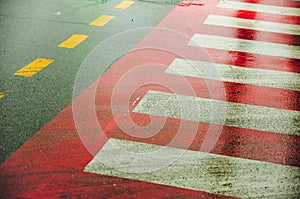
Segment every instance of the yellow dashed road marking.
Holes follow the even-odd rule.
[[[102,15],[93,21],[89,23],[89,25],[94,26],[103,26],[107,24],[108,22],[114,18],[116,17],[114,16]]]
[[[4,93],[2,92],[0,92],[0,99],[4,97]]]
[[[59,44],[58,46],[64,48],[73,48],[75,47],[88,38],[90,36],[79,34],[74,34],[66,40]]]
[[[124,10],[128,8],[133,4],[134,4],[134,1],[123,1],[116,6],[114,7],[117,9],[123,9]]]
[[[13,74],[17,76],[31,77],[46,67],[53,62],[55,61],[51,59],[39,58],[37,58],[32,62],[19,70]]]

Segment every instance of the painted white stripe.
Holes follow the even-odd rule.
[[[194,97],[154,91],[148,91],[148,92],[133,111],[138,113],[169,117],[174,118],[217,124],[244,128],[249,129],[259,130],[283,134],[300,135],[300,127],[299,123],[300,115],[300,111],[288,110],[265,107],[224,101]],[[226,107],[226,116],[221,111],[219,114],[218,110],[225,107]],[[224,118],[227,120],[223,124]]]
[[[211,154],[168,147],[115,139],[111,138],[99,152],[91,162],[86,166],[84,171],[87,172],[136,180],[155,183],[193,190],[199,190],[217,194],[246,198],[294,198],[299,194],[300,180],[300,168],[291,166],[275,164],[233,157]],[[145,160],[144,156],[152,150],[162,150],[168,148],[170,154],[183,154],[171,164],[158,170],[151,172],[136,173],[122,172],[136,168],[140,170],[142,168],[156,167],[157,162],[171,158],[166,154],[161,154]],[[113,168],[108,166],[113,164]]]
[[[276,56],[288,58],[292,58],[299,59],[300,57],[300,46],[296,46],[283,44],[266,42],[249,40],[219,36],[211,35],[199,34],[195,34],[189,42],[188,45],[193,46],[197,46],[206,48],[221,49],[221,50],[236,51],[250,53],[265,55],[272,56]]]
[[[177,75],[194,77],[221,81],[238,83],[247,84],[270,87],[274,88],[287,89],[291,90],[300,91],[300,74],[298,73],[284,72],[273,70],[256,69],[254,68],[241,67],[230,65],[220,64],[209,62],[205,62],[190,60],[179,59],[175,59],[170,65],[166,71],[168,73]]]
[[[240,2],[234,1],[222,0],[218,3],[217,7],[234,9],[239,10],[243,10],[259,12],[264,13],[277,14],[281,15],[300,16],[300,9],[298,8],[287,7],[275,6],[258,4],[252,3]]]
[[[265,21],[253,20],[237,18],[226,16],[213,15],[209,15],[205,21],[204,24],[208,24],[212,25],[229,27],[238,28],[242,28],[254,30],[272,32],[279,33],[296,35],[300,35],[300,26],[291,24],[279,23],[269,22]]]

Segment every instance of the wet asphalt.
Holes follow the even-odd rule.
[[[0,38],[1,42],[0,51],[0,92],[4,92],[4,97],[0,101],[0,162],[2,162],[12,154],[72,101],[73,87],[77,72],[85,58],[95,47],[108,38],[123,31],[145,27],[152,27],[156,25],[178,4],[179,0],[139,0],[127,10],[118,10],[113,7],[122,1],[114,0],[58,0],[50,1],[42,0],[38,1],[30,0],[25,1],[12,0],[8,1],[0,0]],[[14,72],[28,64],[37,58],[45,58],[52,59],[56,61],[32,77],[23,77],[15,76]],[[89,35],[88,39],[73,49],[67,49],[59,48],[58,45],[73,34],[82,34]],[[90,26],[89,23],[101,15],[111,15],[117,17],[104,27],[98,27]],[[136,41],[120,46],[121,50],[125,52],[131,49],[146,32],[141,32]],[[97,77],[87,79],[82,87],[82,91],[95,81]],[[117,52],[110,52],[112,55]]]

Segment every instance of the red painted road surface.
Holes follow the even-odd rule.
[[[172,33],[158,29],[153,29],[136,47],[117,62],[97,81],[74,100],[75,110],[69,105],[31,139],[19,149],[1,165],[1,192],[4,198],[77,198],[173,198],[177,197],[202,198],[226,198],[231,196],[219,195],[202,191],[197,191],[151,183],[84,172],[86,166],[103,146],[109,138],[116,138],[165,146],[172,140],[172,147],[185,148],[188,143],[188,150],[200,151],[209,127],[213,131],[221,130],[221,134],[212,151],[203,151],[216,154],[285,165],[300,167],[299,145],[300,141],[299,135],[275,133],[266,131],[192,121],[184,121],[174,118],[167,118],[164,126],[156,135],[146,138],[130,135],[130,133],[143,134],[151,133],[149,129],[144,132],[135,130],[128,118],[142,126],[149,124],[149,115],[131,112],[149,90],[187,95],[191,95],[187,88],[191,88],[194,92],[196,97],[206,98],[279,109],[300,111],[300,91],[238,83],[224,82],[224,88],[222,83],[215,80],[202,79],[193,77],[185,77],[183,81],[181,76],[166,73],[165,71],[175,58],[180,58],[239,66],[247,68],[274,70],[285,72],[300,73],[300,63],[299,59],[209,48],[202,48],[186,45],[195,33],[292,45],[300,45],[300,39],[298,35],[287,34],[203,24],[207,17],[212,14],[240,18],[299,25],[300,16],[292,16],[216,7],[219,1],[215,0],[204,0],[202,1],[183,1],[164,19],[158,24],[157,28],[170,29]],[[243,2],[258,4],[298,8],[300,3],[295,1],[245,0]],[[173,140],[182,122],[186,133],[181,139]],[[74,124],[73,111],[81,115],[74,116],[82,120]],[[92,121],[94,111],[96,113],[99,124]],[[188,134],[197,127],[196,136]],[[115,108],[118,113],[114,117],[111,111]],[[84,133],[77,132],[78,128],[84,129]],[[95,111],[90,105],[95,101]],[[152,116],[154,120],[163,118],[156,116]],[[97,130],[97,125],[101,126],[102,132]]]

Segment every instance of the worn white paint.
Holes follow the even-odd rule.
[[[234,9],[239,10],[244,10],[257,12],[273,14],[285,15],[294,16],[300,16],[300,9],[298,8],[287,7],[275,6],[259,4],[242,2],[225,0],[220,0],[220,1],[217,5],[217,7],[224,8]]]
[[[122,172],[122,170],[130,170],[153,167],[157,167],[157,162],[171,157],[162,155],[146,159],[142,158],[153,150],[159,151],[166,147],[111,138],[99,152],[91,162],[86,166],[84,171],[87,172],[136,180],[155,183],[187,189],[204,191],[212,193],[245,198],[294,198],[299,194],[300,182],[300,168],[291,166],[263,162],[233,157],[199,152],[167,147],[171,154],[183,154],[180,158],[176,159],[173,163],[158,170],[151,172],[140,172],[138,173]]]
[[[221,81],[238,83],[269,87],[276,88],[300,91],[300,74],[298,73],[287,72],[272,70],[267,70],[263,69],[242,67],[230,65],[213,63],[209,62],[204,62],[192,60],[175,59],[166,70],[166,73],[174,74],[177,75],[194,77]]]
[[[300,35],[300,26],[298,25],[291,24],[279,23],[264,21],[257,20],[245,19],[233,17],[216,15],[209,15],[205,21],[204,24],[229,27],[237,28],[241,28],[254,30],[271,32],[295,35]]]
[[[155,91],[148,91],[148,92],[132,112],[169,117],[202,122],[213,123],[223,125],[238,127],[249,129],[259,130],[277,133],[295,135],[300,135],[300,127],[298,122],[300,117],[300,111],[288,110],[265,107],[231,102],[188,96]],[[224,108],[226,108],[226,115],[225,115],[217,110]],[[224,121],[225,116],[225,123],[221,123]]]
[[[276,56],[288,58],[293,58],[298,59],[300,56],[300,46],[289,45],[277,43],[264,42],[260,41],[240,39],[213,35],[199,34],[194,34],[194,35],[189,42],[188,45],[192,46],[196,46],[206,48],[210,48],[223,50],[243,52],[272,56]]]

